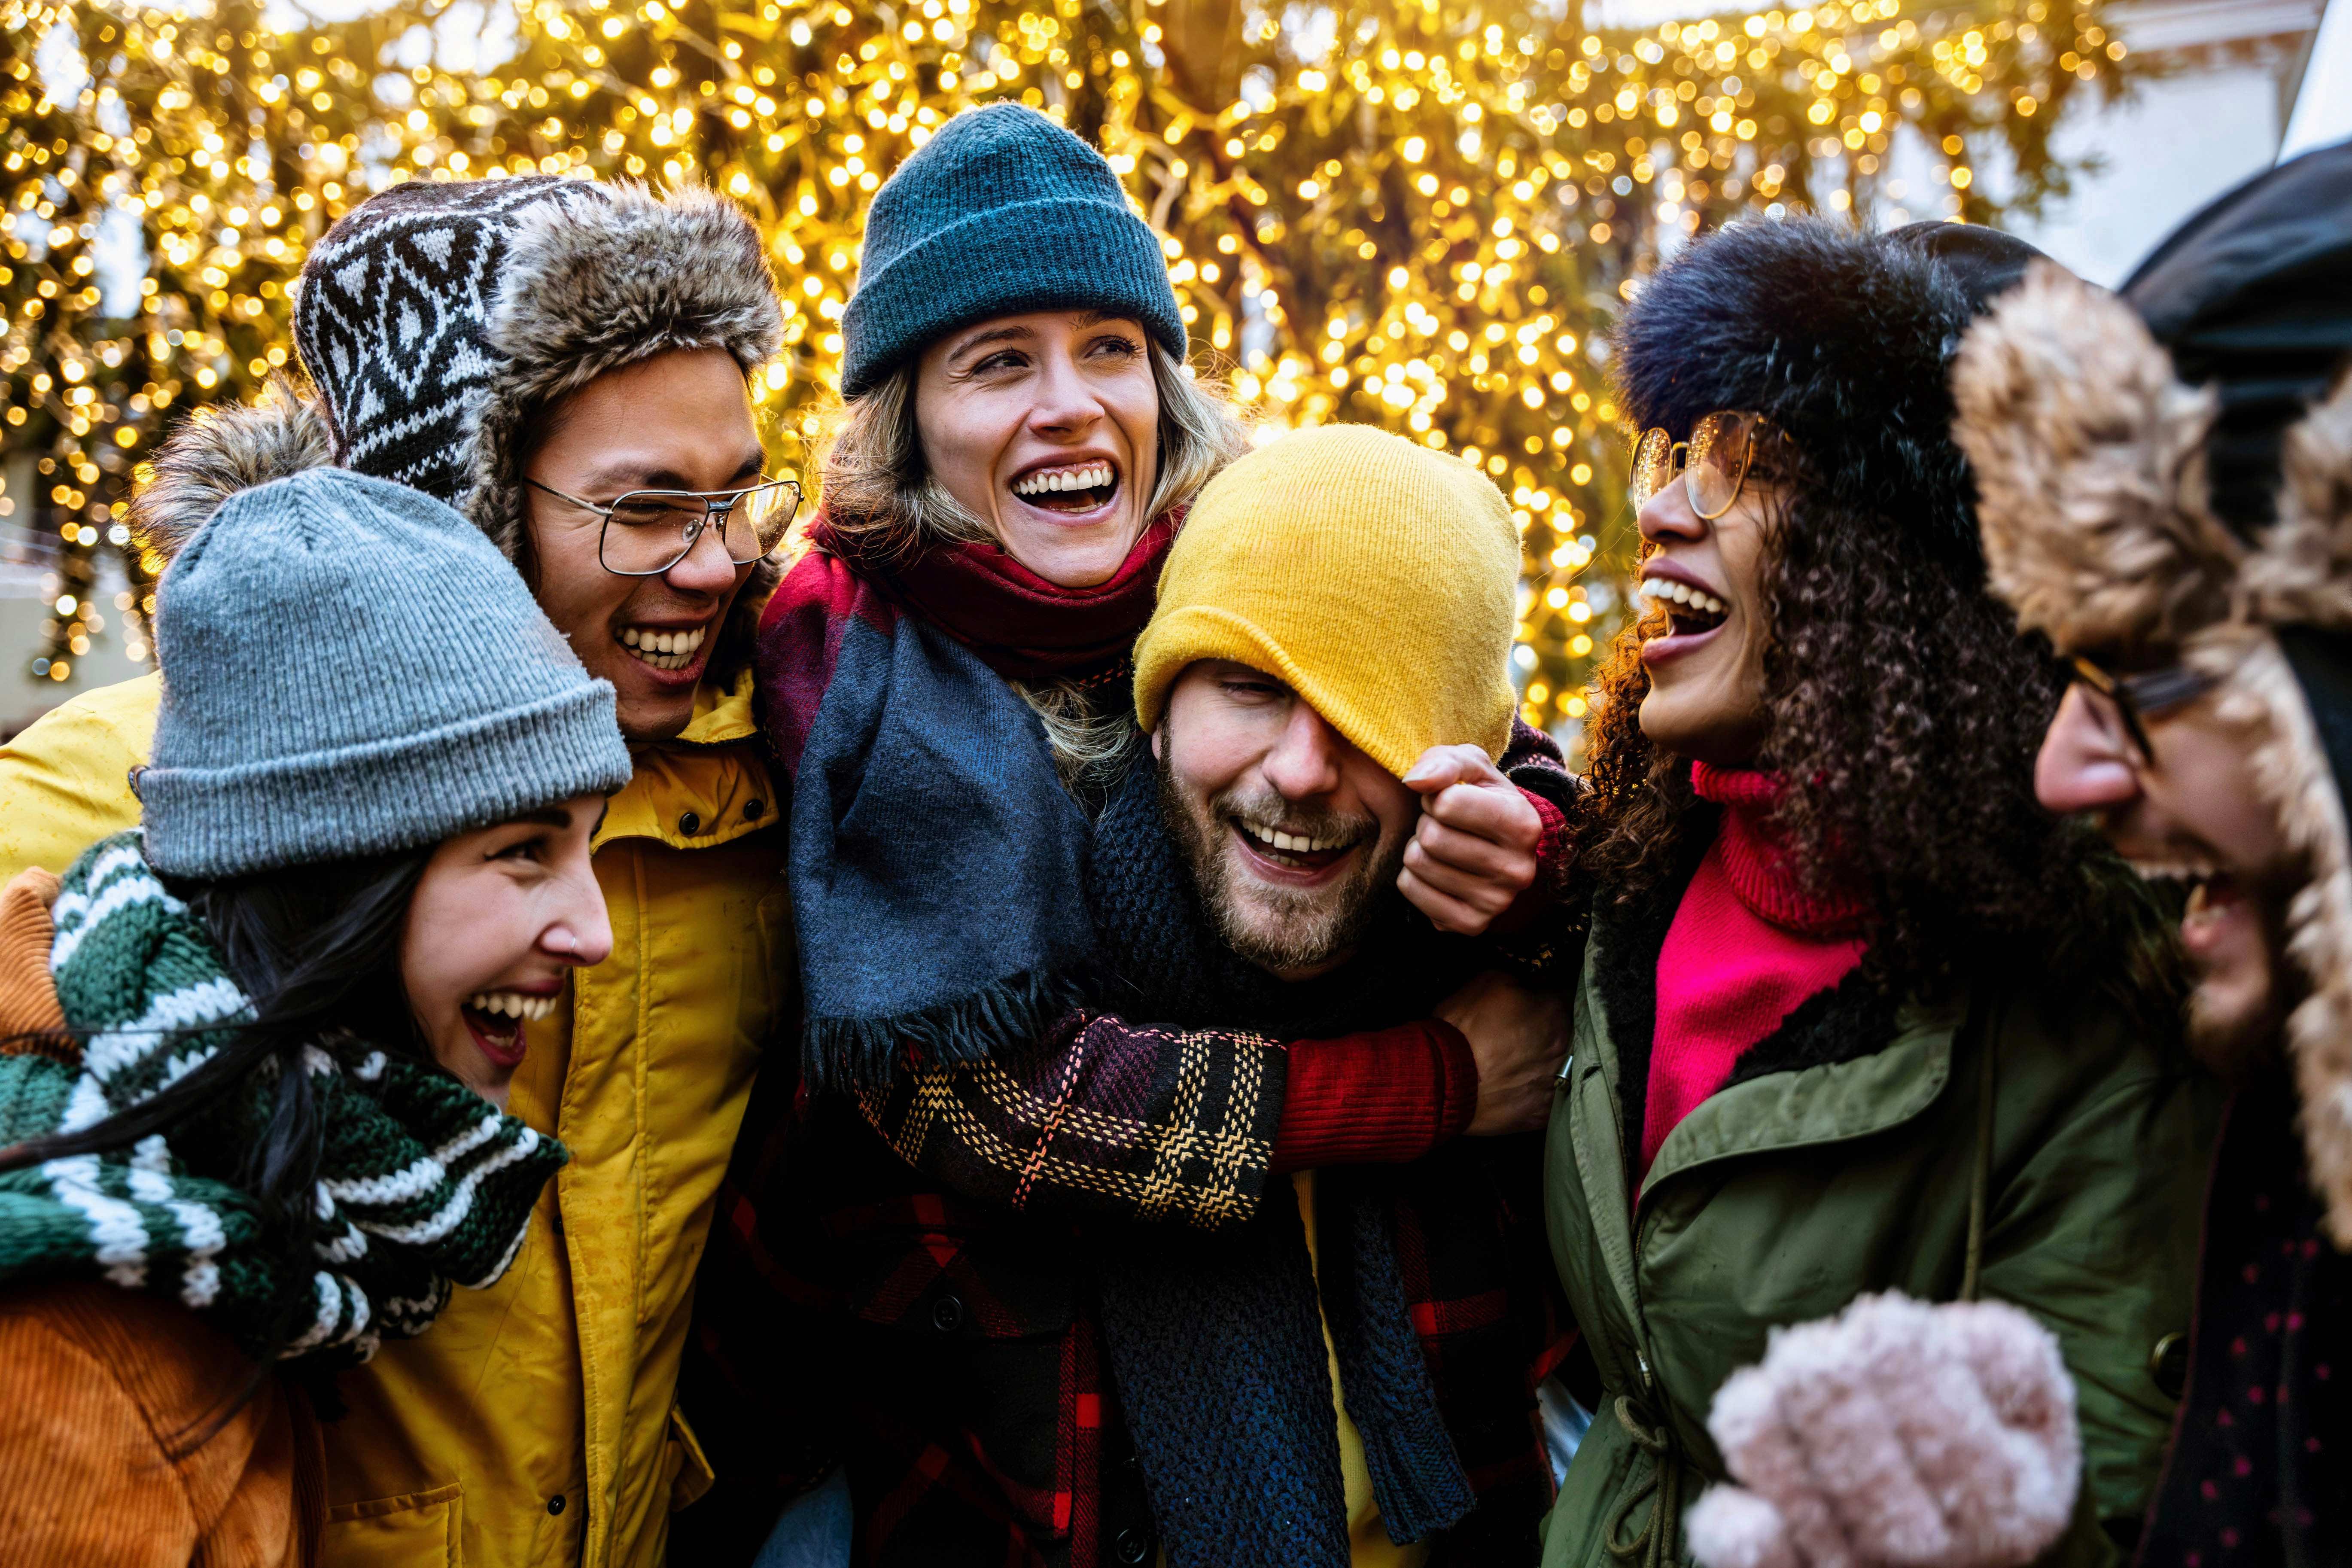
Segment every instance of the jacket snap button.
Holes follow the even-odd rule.
[[[2189,1367],[2189,1340],[2185,1333],[2176,1331],[2162,1336],[2152,1349],[2149,1363],[2150,1373],[2159,1391],[2167,1397],[2177,1401],[2183,1395]]]
[[[964,1313],[963,1304],[958,1297],[950,1294],[942,1296],[934,1303],[931,1317],[935,1328],[942,1332],[953,1331],[961,1325]]]
[[[567,1500],[560,1494],[550,1498],[547,1503],[547,1512],[551,1516],[561,1515],[564,1510]]]
[[[701,819],[698,814],[690,810],[681,815],[678,823],[679,831],[683,836],[691,837],[698,835],[701,829]]]
[[[755,798],[747,802],[744,811],[745,820],[757,820],[763,815],[766,807],[765,801]]]
[[[1151,1544],[1150,1537],[1142,1531],[1131,1529],[1120,1531],[1114,1543],[1118,1562],[1129,1564],[1141,1564],[1150,1555]]]

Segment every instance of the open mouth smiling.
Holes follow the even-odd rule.
[[[1118,499],[1123,480],[1118,465],[1107,458],[1088,458],[1077,462],[1037,466],[1014,478],[1008,488],[1023,502],[1048,512],[1075,517],[1097,511]]]
[[[709,630],[707,625],[677,629],[632,626],[622,628],[615,637],[637,661],[667,673],[685,670],[696,663]]]
[[[1363,827],[1328,827],[1318,833],[1297,833],[1233,816],[1228,821],[1247,855],[1277,869],[1311,876],[1324,872],[1346,859],[1370,834]]]
[[[2132,858],[2128,863],[2138,876],[2162,888],[2180,903],[2179,933],[2184,946],[2193,956],[2210,948],[2230,919],[2246,910],[2248,891],[2244,884],[2227,870],[2201,860]]]
[[[1723,600],[1697,585],[1675,578],[1653,575],[1641,583],[1636,592],[1652,605],[1664,608],[1669,617],[1671,637],[1696,637],[1718,629],[1727,618],[1728,607]]]
[[[525,1054],[523,1028],[526,1022],[546,1018],[553,1012],[557,1000],[556,992],[530,992],[514,989],[496,989],[475,993],[461,1005],[461,1016],[483,1053],[503,1067],[518,1066]]]

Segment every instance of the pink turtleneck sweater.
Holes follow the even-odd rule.
[[[1660,952],[1641,1167],[1645,1174],[1666,1137],[1692,1110],[1725,1085],[1741,1054],[1773,1032],[1790,1010],[1843,980],[1859,963],[1865,943],[1853,934],[1868,907],[1863,897],[1808,895],[1764,823],[1780,787],[1770,774],[1693,764],[1694,792],[1724,808],[1719,831],[1683,898]]]

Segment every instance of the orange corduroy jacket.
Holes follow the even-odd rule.
[[[247,1384],[252,1363],[232,1342],[179,1303],[94,1279],[59,1280],[0,1288],[0,1559],[50,1568],[313,1568],[325,1517],[324,1460],[319,1428],[303,1395],[272,1376],[202,1442],[196,1440]],[[56,878],[28,870],[0,889],[0,1050],[71,1051],[47,966]]]

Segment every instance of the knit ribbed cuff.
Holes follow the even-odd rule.
[[[290,865],[416,848],[579,795],[609,794],[629,781],[632,763],[616,725],[614,689],[602,679],[581,684],[520,708],[478,716],[418,734],[223,768],[152,766],[137,774],[147,860],[164,875],[210,879]]]
[[[1081,196],[1058,196],[982,210],[929,236],[876,272],[863,275],[842,320],[848,344],[841,384],[842,395],[855,398],[881,382],[898,364],[961,326],[1008,314],[1091,308],[1138,320],[1173,356],[1183,357],[1188,337],[1158,237],[1142,217],[1106,201]]]
[[[1285,1099],[1278,1121],[1270,1170],[1276,1174],[1335,1164],[1405,1163],[1420,1158],[1462,1133],[1475,1112],[1479,1080],[1467,1039],[1452,1026],[1433,1017],[1371,1033],[1290,1043]]]
[[[1537,870],[1532,881],[1489,927],[1489,935],[1509,934],[1524,929],[1540,913],[1556,906],[1562,898],[1572,866],[1569,842],[1569,825],[1564,813],[1555,803],[1522,786],[1520,793],[1537,810],[1542,825],[1537,848]]]

